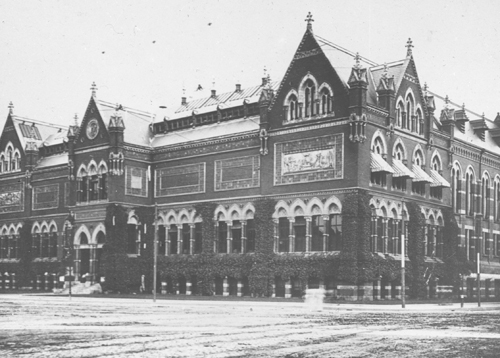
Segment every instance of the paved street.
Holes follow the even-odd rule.
[[[268,357],[497,357],[500,350],[500,304],[484,303],[480,311],[474,303],[467,303],[463,310],[459,305],[410,305],[404,310],[398,305],[348,305],[326,304],[320,312],[302,303],[230,301],[190,301],[158,300],[155,304],[151,300],[81,297],[72,297],[29,295],[0,295],[0,356],[7,357]]]

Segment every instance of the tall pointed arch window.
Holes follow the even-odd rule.
[[[493,219],[496,221],[500,221],[500,178],[498,175],[495,179],[494,184],[494,201],[493,208],[494,212],[493,215]],[[498,250],[500,250],[500,247],[498,247]]]
[[[412,193],[424,196],[426,193],[426,183],[432,183],[433,181],[429,175],[425,172],[423,168],[424,164],[424,157],[421,149],[417,149],[414,153],[413,164],[412,169],[415,176],[412,182]]]
[[[462,197],[461,192],[461,187],[462,183],[461,176],[462,178],[460,167],[456,164],[452,169],[451,173],[452,181],[452,188],[451,192],[452,196],[452,205],[453,211],[458,214],[460,209]]]
[[[399,190],[405,192],[407,189],[407,180],[414,178],[413,174],[406,166],[406,159],[405,150],[403,146],[402,142],[396,143],[393,153],[393,159],[392,168],[396,171],[393,175],[392,182],[392,188],[395,190]]]
[[[482,178],[481,185],[482,185],[481,190],[481,213],[483,216],[484,221],[489,219],[490,211],[490,178],[487,172],[485,172]]]
[[[376,136],[373,141],[371,151],[371,161],[370,168],[371,170],[370,181],[372,185],[376,185],[384,187],[386,186],[386,177],[388,173],[394,174],[394,171],[390,165],[385,161],[384,157],[386,156],[385,145],[380,136],[376,134]]]
[[[475,211],[474,208],[474,201],[475,177],[473,171],[469,168],[465,176],[465,197],[466,215],[469,216],[473,216]]]
[[[13,156],[13,152],[12,148],[8,148],[7,151],[7,166],[6,171],[11,171],[12,169]]]
[[[406,114],[407,112],[406,119],[406,129],[410,130],[414,132],[416,127],[415,124],[414,107],[414,100],[412,95],[408,93],[406,100]]]
[[[405,122],[406,120],[406,114],[404,105],[402,101],[399,101],[397,107],[397,119],[396,123],[397,127],[402,128],[406,128]]]
[[[424,127],[422,111],[419,107],[416,112],[416,121],[415,119],[416,130],[415,130],[419,135],[423,135],[423,131]]]
[[[308,79],[304,84],[304,101],[305,113],[305,117],[311,117],[315,115],[316,97],[316,88],[314,82],[310,79]]]
[[[321,89],[321,114],[324,115],[333,112],[333,106],[332,99],[333,95],[327,87],[325,87]]]
[[[286,119],[287,121],[291,121],[295,120],[299,118],[299,112],[297,96],[293,93],[288,96],[285,107],[285,113]]]

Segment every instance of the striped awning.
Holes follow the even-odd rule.
[[[433,181],[430,186],[433,187],[451,187],[450,183],[445,179],[436,171],[432,169],[430,171]]]
[[[381,155],[377,153],[371,152],[371,171],[374,172],[379,172],[394,173],[394,171],[388,163],[383,159]]]
[[[393,177],[404,177],[415,178],[415,174],[408,168],[406,166],[402,161],[393,158],[392,163],[392,167],[394,171]]]
[[[413,178],[413,181],[416,182],[425,182],[432,183],[435,181],[419,166],[414,164],[412,168],[413,173],[415,174],[415,178]]]

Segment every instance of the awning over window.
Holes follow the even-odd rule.
[[[415,174],[408,168],[406,166],[402,161],[393,158],[392,163],[392,167],[394,171],[393,177],[404,177],[415,178]]]
[[[436,171],[432,169],[430,171],[433,181],[430,186],[433,187],[451,187],[450,183],[445,179]]]
[[[394,171],[388,163],[383,159],[381,155],[377,153],[371,152],[371,171],[374,172],[379,172],[394,173]]]
[[[419,166],[414,164],[412,168],[413,173],[415,174],[415,178],[412,180],[415,182],[425,182],[432,183],[435,181]]]

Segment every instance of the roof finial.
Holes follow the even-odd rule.
[[[305,21],[307,22],[307,30],[312,30],[312,22],[314,22],[314,18],[313,20],[311,12],[308,12],[308,16],[307,14]]]
[[[11,100],[8,106],[9,110],[9,114],[13,114],[14,105],[13,104]]]
[[[485,115],[483,111],[482,116],[482,120],[485,120]]]
[[[446,95],[445,98],[445,108],[448,108],[449,106],[450,101],[448,95]]]
[[[388,74],[388,70],[387,63],[384,63],[383,71],[382,76],[385,80],[386,79]]]
[[[78,117],[77,113],[75,113],[74,120],[74,126],[78,126]]]
[[[427,97],[428,95],[428,86],[426,82],[425,82],[423,87],[424,97]]]
[[[267,78],[267,70],[266,66],[264,66],[263,71],[264,75],[262,76],[265,78]]]
[[[407,49],[407,56],[411,56],[412,54],[412,49],[414,46],[413,47],[411,38],[409,38],[406,45]]]
[[[462,106],[462,110],[465,111],[465,103],[463,103]]]
[[[354,58],[355,62],[354,68],[356,69],[360,69],[362,67],[360,63],[361,56],[360,58],[359,52],[357,52]]]
[[[96,92],[98,88],[97,87],[95,83],[95,81],[94,81],[91,86],[91,91],[92,97],[95,97],[96,96]]]

